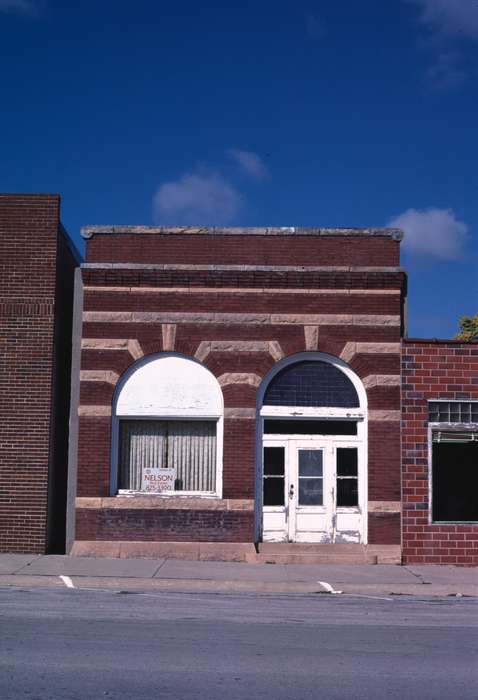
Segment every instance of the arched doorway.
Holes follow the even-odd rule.
[[[265,377],[258,391],[257,469],[256,490],[256,534],[258,540],[274,542],[367,543],[367,400],[365,390],[359,378],[343,361],[323,353],[301,353],[278,362]]]

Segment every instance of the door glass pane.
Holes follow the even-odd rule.
[[[345,478],[337,480],[337,507],[358,506],[358,480],[355,478]]]
[[[319,449],[309,450],[301,449],[299,452],[299,476],[313,476],[317,477],[322,476],[323,462],[323,452]]]
[[[264,486],[263,494],[264,502],[264,506],[284,506],[285,495],[284,492],[284,477],[266,477],[263,482]]]
[[[284,475],[284,463],[285,447],[264,447],[264,475]]]
[[[357,448],[337,448],[337,476],[357,476],[358,470]]]
[[[285,447],[264,447],[264,468],[263,491],[263,500],[264,506],[284,506],[285,502],[285,481],[284,477],[285,463]]]
[[[299,480],[299,505],[323,505],[323,484],[321,478],[304,478]]]

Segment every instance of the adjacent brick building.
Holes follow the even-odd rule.
[[[19,195],[1,194],[0,199],[0,552],[29,552],[64,551],[71,340],[71,329],[74,269],[79,263],[78,256],[60,222],[60,198],[56,195]]]
[[[86,262],[82,267],[83,312],[78,437],[76,508],[76,531],[69,531],[74,553],[164,552],[165,543],[294,541],[342,546],[343,553],[359,549],[382,560],[400,560],[400,345],[407,277],[399,266],[400,231],[385,229],[217,229],[121,227],[90,227],[83,230],[87,245]],[[198,456],[201,487],[195,487],[181,460],[169,456],[174,448],[193,450],[193,431],[201,435],[199,444],[217,451],[209,466]],[[171,383],[190,371],[199,373],[189,383],[205,394],[157,406],[157,395],[171,393]],[[175,475],[169,492],[150,494],[146,479],[167,479],[168,472]],[[161,451],[164,473],[146,459],[152,449]]]
[[[478,344],[443,340],[404,339],[402,355],[402,435],[403,457],[402,463],[403,557],[404,562],[464,565],[478,564]]]

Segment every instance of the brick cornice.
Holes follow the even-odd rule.
[[[398,267],[339,267],[321,266],[315,267],[289,266],[205,265],[160,265],[93,263],[87,263],[82,266],[83,284],[108,287],[189,287],[283,289],[366,290],[402,289],[405,285],[406,274]]]

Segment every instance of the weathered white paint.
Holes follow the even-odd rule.
[[[263,541],[274,542],[286,541],[293,542],[338,543],[365,543],[366,514],[367,510],[363,508],[364,494],[367,488],[365,476],[365,468],[362,450],[362,440],[359,429],[357,436],[339,436],[263,435],[263,447],[283,447],[285,452],[285,477],[284,486],[286,497],[284,506],[263,506]],[[322,454],[323,476],[323,505],[301,505],[299,501],[299,454],[301,450],[319,450]],[[341,447],[357,448],[358,460],[358,507],[336,507],[336,477],[337,449]]]
[[[259,418],[257,423],[256,442],[256,537],[266,541],[331,542],[354,542],[367,543],[367,508],[368,494],[367,471],[367,430],[368,418],[366,390],[361,380],[349,366],[339,358],[323,353],[306,352],[291,356],[277,363],[265,376],[258,390],[257,403]],[[263,401],[266,390],[273,377],[284,368],[305,360],[313,360],[330,363],[345,374],[355,387],[359,400],[359,408],[263,406]],[[294,484],[294,493],[298,493],[298,450],[304,447],[323,450],[324,466],[324,507],[298,507],[296,494],[283,508],[262,506],[262,484],[263,446],[284,446],[286,453],[286,494]],[[357,420],[357,436],[339,436],[269,435],[263,435],[263,420],[267,417],[312,418]],[[358,506],[354,508],[337,508],[335,504],[336,462],[337,447],[358,447]]]
[[[290,406],[263,406],[260,411],[260,415],[266,417],[277,418],[281,417],[320,418],[357,419],[364,418],[366,414],[366,410],[362,408],[344,408],[322,407],[308,407],[300,406],[296,407]]]
[[[219,417],[222,413],[222,393],[216,379],[212,373],[199,363],[175,354],[165,354],[163,355],[151,355],[133,365],[121,379],[115,403],[115,412],[117,416],[188,417],[196,418],[205,417]]]

